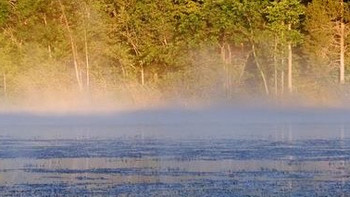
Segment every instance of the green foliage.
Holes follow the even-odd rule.
[[[10,6],[9,2],[5,0],[1,0],[0,3],[0,27],[6,23],[10,15]]]
[[[286,39],[295,43],[301,43],[302,37],[300,30],[301,18],[304,14],[304,6],[302,5],[300,0],[282,0],[280,1],[275,1],[270,4],[272,5],[267,6],[266,13],[269,24],[269,28],[275,33],[280,35],[285,34]],[[293,26],[289,29],[289,25]]]
[[[307,38],[304,47],[305,51],[309,57],[309,65],[314,69],[319,70],[321,67],[329,75],[335,75],[337,65],[339,64],[338,60],[340,47],[339,48],[340,26],[340,20],[342,17],[342,7],[340,1],[324,0],[314,0],[307,8],[306,14],[305,29],[307,31],[306,38]],[[350,12],[349,11],[349,4],[344,2],[344,14],[343,12],[344,21],[348,21]],[[349,32],[348,28],[348,22],[346,22],[346,36]],[[346,38],[346,45],[349,45],[349,35]]]
[[[299,0],[262,0],[258,1],[244,0],[81,0],[30,0],[12,1],[0,0],[0,75],[7,75],[10,85],[8,91],[19,92],[28,88],[41,89],[77,87],[77,81],[83,82],[85,91],[90,88],[97,90],[103,89],[113,91],[123,88],[127,84],[139,84],[144,82],[143,86],[162,89],[163,93],[174,92],[209,98],[211,93],[230,98],[239,89],[250,86],[259,87],[263,91],[260,73],[266,75],[268,88],[274,86],[275,75],[285,71],[288,43],[293,47],[296,68],[295,72],[303,76],[318,75],[334,71],[325,65],[335,65],[338,49],[334,44],[339,39],[335,28],[339,22],[341,1],[323,0],[315,0],[306,6]],[[347,26],[350,20],[349,4],[345,2],[343,18]],[[308,78],[299,80],[314,84],[318,81]],[[350,44],[350,38],[346,38],[346,44]],[[346,56],[347,63],[350,57],[347,51]],[[300,84],[301,89],[310,89]],[[327,75],[333,80],[337,76]]]

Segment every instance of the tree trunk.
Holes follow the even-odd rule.
[[[225,44],[224,42],[221,46],[220,44],[220,53],[222,61],[222,62],[226,62],[225,48]]]
[[[88,44],[87,33],[87,29],[89,26],[90,13],[88,9],[86,3],[85,5],[86,19],[84,21],[84,26],[85,24],[84,31],[84,35],[85,53],[86,71],[86,87],[88,91],[90,88],[90,72],[89,55]]]
[[[293,66],[292,63],[293,63],[292,60],[293,57],[291,56],[293,55],[292,52],[292,44],[290,40],[288,43],[288,87],[289,93],[292,93],[293,91],[292,74],[293,69],[292,71]],[[288,25],[288,29],[290,32],[291,28],[291,24]]]
[[[268,96],[269,94],[269,90],[265,76],[265,75],[258,60],[255,47],[255,44],[252,44],[252,50],[255,62],[258,69],[262,78],[265,90],[265,92]]]
[[[345,26],[344,28],[344,23],[341,23],[341,28],[340,45],[341,45],[340,48],[340,84],[344,84],[345,82],[345,60],[344,56],[345,52],[344,39],[344,32]]]
[[[48,45],[48,47],[49,57],[52,58],[52,54],[51,45]]]
[[[247,63],[251,53],[248,53],[246,56],[242,69],[239,76],[238,83],[239,84],[241,84],[241,81],[244,74],[245,69],[247,65]]]
[[[345,57],[344,59],[345,53],[345,40],[344,42],[345,36],[345,26],[343,16],[344,8],[343,1],[341,1],[342,11],[341,15],[340,28],[340,74],[339,78],[340,80],[340,84],[344,84],[345,82]]]
[[[77,53],[75,44],[71,30],[69,26],[68,20],[66,16],[64,7],[61,1],[62,0],[58,0],[58,1],[60,5],[62,14],[67,30],[70,41],[73,58],[73,61],[75,70],[75,74],[79,89],[81,92],[83,89],[82,82],[80,77],[78,61]]]
[[[278,79],[277,64],[277,39],[275,35],[274,51],[273,62],[274,60],[274,83],[275,95],[277,98],[278,94]]]
[[[8,95],[7,92],[7,80],[6,75],[7,74],[3,73],[3,88],[4,96],[6,99]]]
[[[284,93],[284,71],[282,71],[281,74],[281,95],[285,94]]]
[[[228,57],[227,58],[227,63],[230,64],[232,63],[232,53],[230,44],[227,44]]]
[[[220,53],[223,64],[223,69],[224,75],[223,86],[225,93],[226,98],[228,95],[229,84],[228,81],[228,64],[227,66],[228,60],[228,56],[226,54],[226,45],[228,50],[229,48],[225,42],[223,42],[220,46]],[[228,52],[230,52],[229,50]]]
[[[232,53],[230,44],[227,44],[227,50],[228,54],[227,61],[226,73],[227,85],[227,96],[230,96],[231,94],[231,88],[232,84],[231,73],[232,55]]]
[[[48,44],[48,48],[49,58],[52,58],[52,55],[51,46],[52,45]],[[43,18],[46,29],[47,27],[47,23],[46,14],[44,14]]]
[[[141,83],[143,87],[145,84],[145,80],[144,71],[144,67],[142,64],[141,69]]]
[[[90,84],[90,78],[89,74],[90,72],[89,57],[88,50],[87,35],[86,28],[84,34],[85,50],[85,54],[86,70],[86,86],[87,90],[89,90]]]

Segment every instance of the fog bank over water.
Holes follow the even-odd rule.
[[[10,137],[32,139],[96,139],[139,138],[162,139],[166,138],[177,139],[194,139],[203,138],[212,139],[216,138],[225,139],[276,139],[280,140],[287,139],[336,139],[346,137],[350,127],[350,110],[337,108],[311,108],[291,106],[255,105],[245,105],[217,105],[196,107],[180,106],[136,109],[122,110],[94,111],[69,113],[45,112],[37,113],[13,111],[0,113],[0,137]]]
[[[222,106],[195,108],[175,107],[129,110],[88,112],[84,113],[80,112],[74,113],[41,113],[19,112],[14,111],[10,112],[4,112],[0,114],[0,125],[88,125],[130,125],[134,124],[153,125],[182,124],[237,124],[268,123],[274,124],[283,123],[311,123],[315,124],[332,123],[343,124],[350,123],[350,109],[324,108],[274,107]]]

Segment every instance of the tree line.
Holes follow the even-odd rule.
[[[350,56],[348,48],[350,41],[350,5],[348,1],[336,0],[168,0],[0,0],[0,54],[1,98],[7,101],[17,97],[36,94],[40,97],[47,92],[57,92],[63,94],[74,91],[80,94],[89,95],[105,92],[114,96],[116,100],[121,99],[126,94],[136,102],[145,99],[146,95],[158,95],[160,99],[181,97],[208,99],[215,97],[227,99],[234,99],[243,95],[267,95],[272,98],[282,98],[295,95],[324,99],[346,95],[346,87],[350,80],[349,70]]]

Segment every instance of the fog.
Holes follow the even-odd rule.
[[[4,112],[0,114],[0,125],[7,125],[89,125],[93,126],[104,125],[130,125],[147,124],[151,125],[188,124],[240,124],[263,123],[282,123],[301,124],[305,123],[322,124],[342,124],[350,122],[350,110],[346,109],[296,108],[259,107],[244,107],[221,106],[217,107],[210,107],[190,109],[186,108],[169,108],[147,109],[102,112],[72,113],[41,113],[19,112]]]
[[[104,139],[125,137],[150,138],[241,138],[257,139],[261,138],[270,139],[283,139],[287,136],[292,134],[294,138],[311,138],[315,139],[332,138],[339,138],[339,132],[346,133],[350,125],[350,111],[338,109],[300,108],[256,107],[217,106],[216,107],[196,108],[165,108],[122,111],[111,112],[64,114],[43,113],[39,114],[14,112],[10,113],[2,113],[0,116],[0,136],[7,137],[44,139]]]

